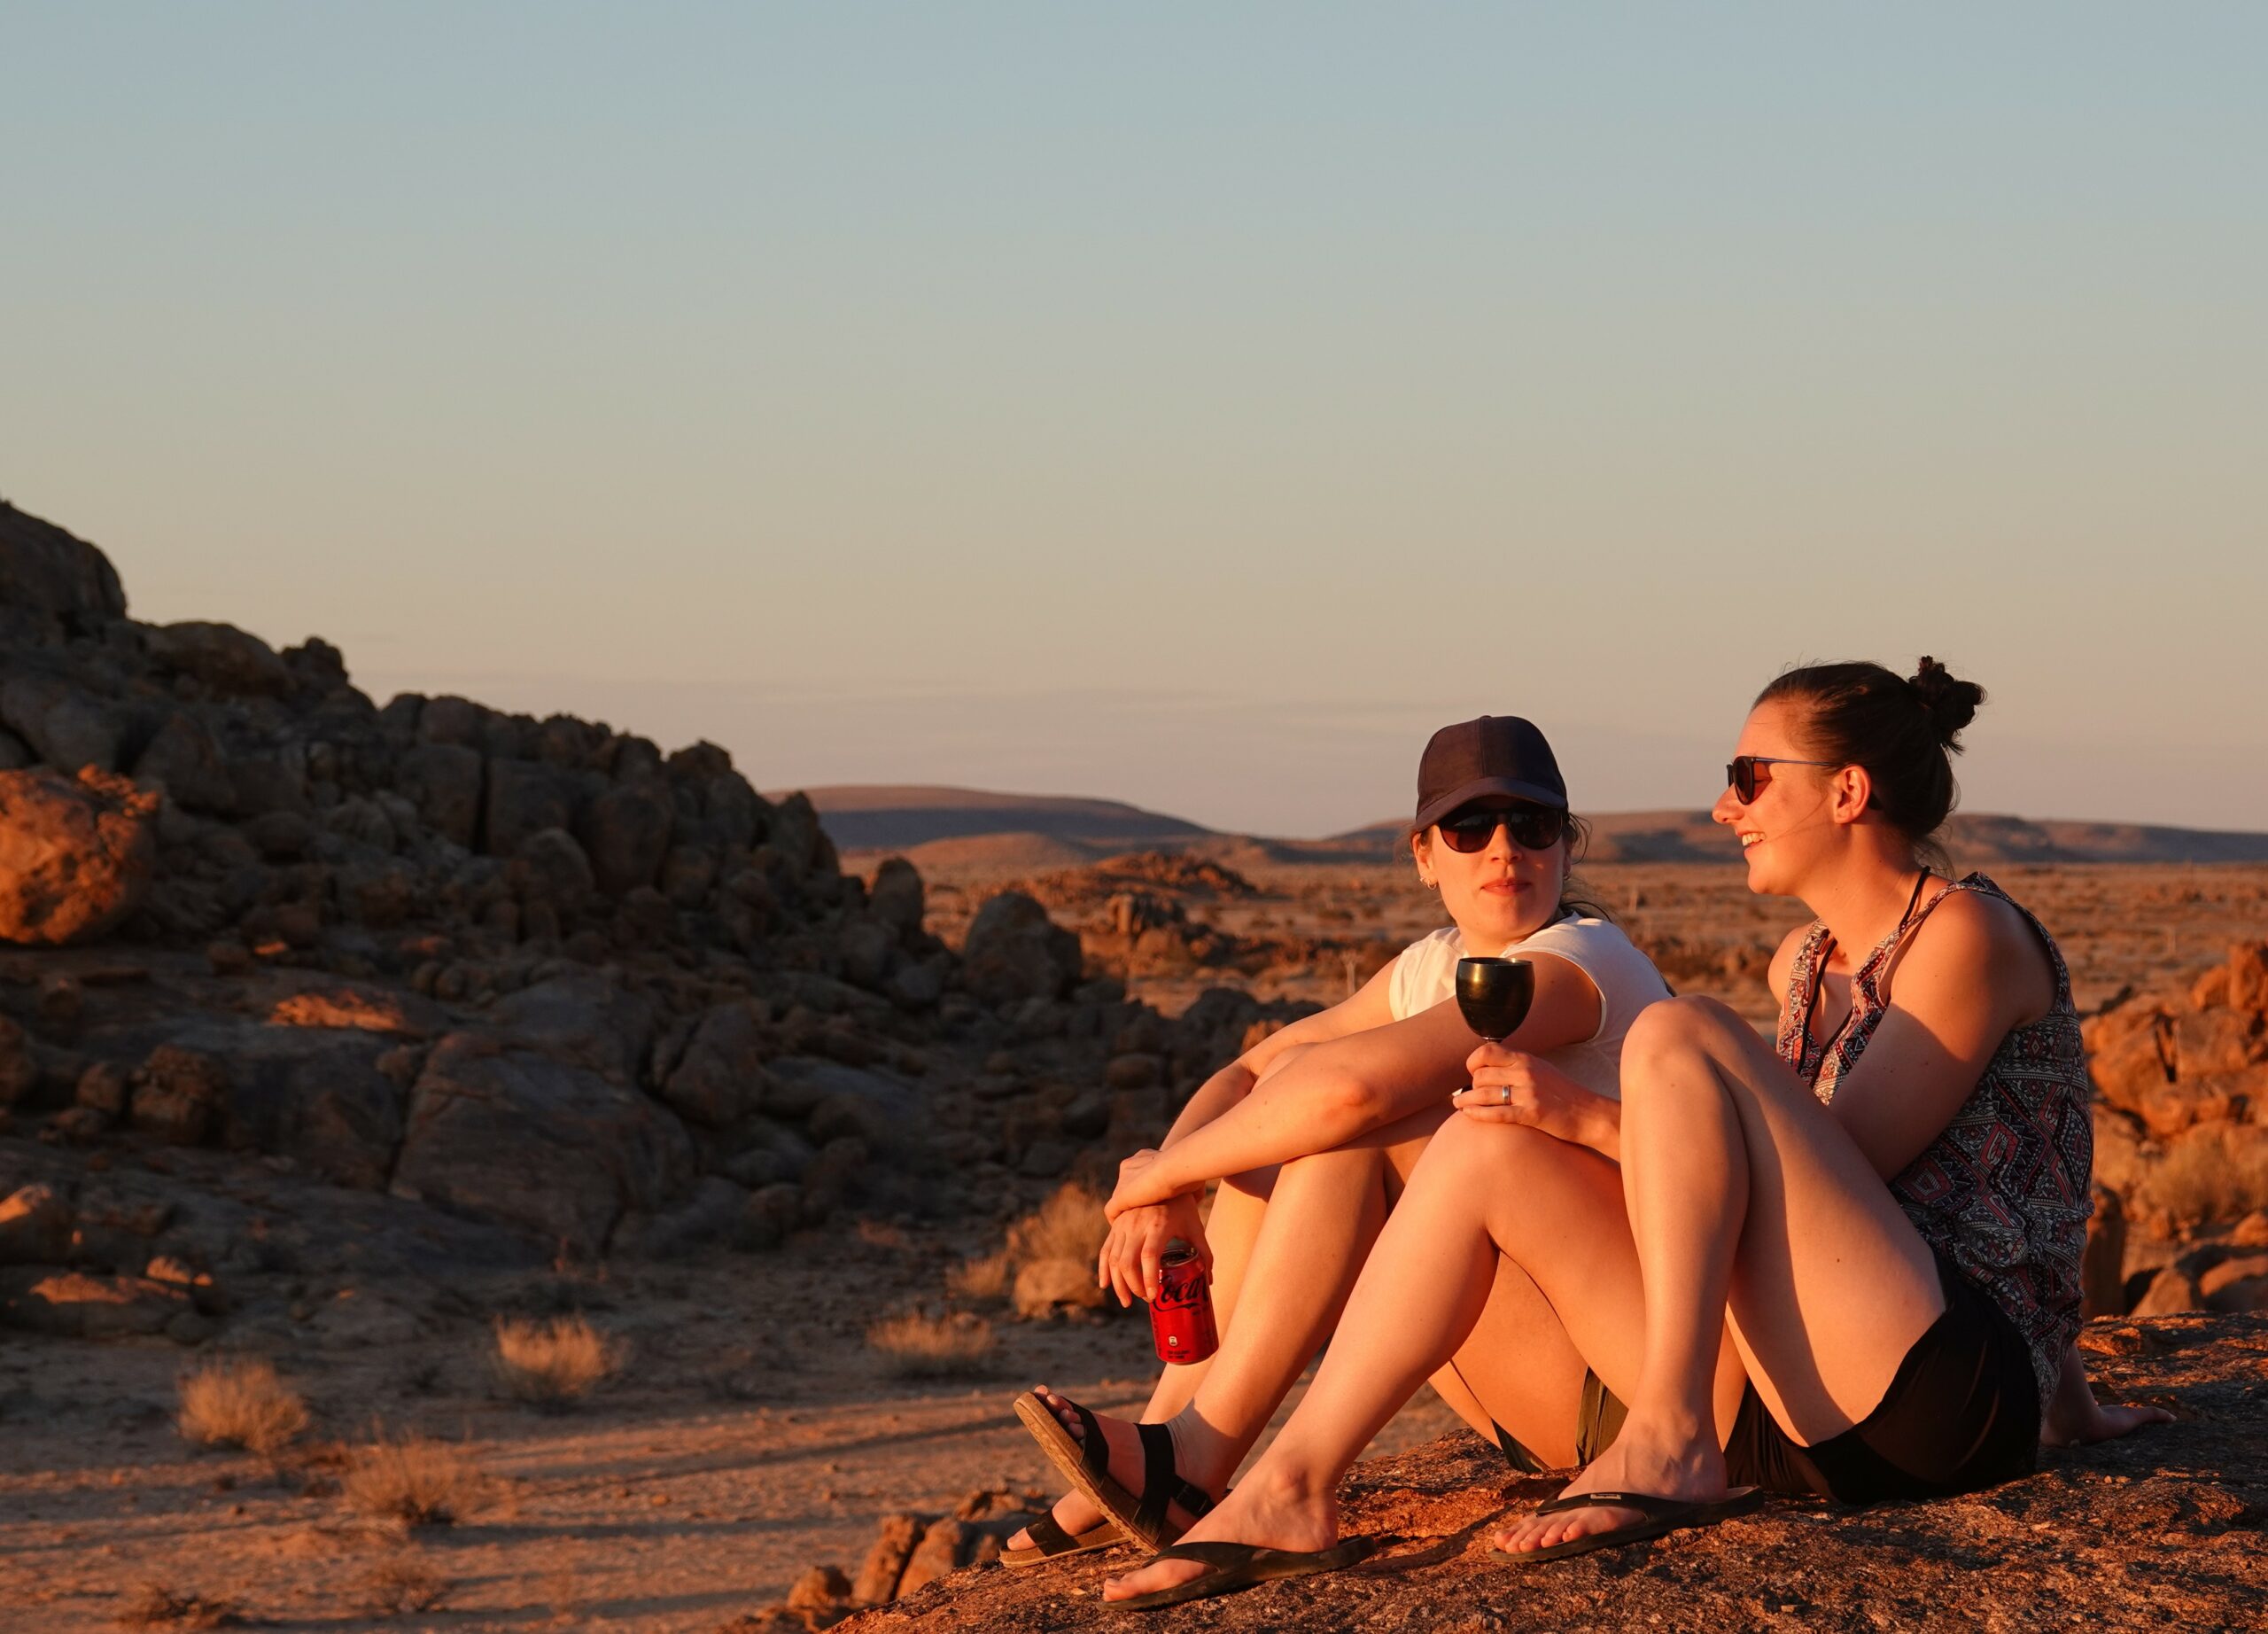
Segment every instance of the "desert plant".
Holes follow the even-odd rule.
[[[144,1584],[129,1597],[114,1619],[118,1627],[136,1630],[156,1629],[190,1630],[240,1626],[245,1622],[238,1607],[226,1600],[176,1592],[157,1583]]]
[[[618,1371],[621,1348],[578,1315],[538,1321],[503,1318],[496,1323],[493,1366],[501,1385],[513,1398],[547,1410],[560,1411],[574,1404]]]
[[[2175,1143],[2146,1171],[2141,1187],[2146,1197],[2178,1223],[2207,1224],[2237,1219],[2256,1210],[2268,1208],[2268,1142],[2239,1148],[2216,1137],[2194,1137]]]
[[[893,1375],[903,1377],[939,1377],[977,1373],[997,1342],[990,1323],[967,1311],[936,1317],[913,1312],[880,1321],[867,1330],[868,1346],[882,1353]]]
[[[973,1300],[992,1300],[1005,1297],[1009,1287],[1007,1251],[1004,1249],[987,1255],[970,1258],[947,1270],[946,1278],[947,1290],[956,1297]]]
[[[435,1571],[416,1552],[406,1552],[382,1559],[362,1575],[359,1586],[365,1608],[374,1616],[389,1617],[438,1609],[455,1585]]]
[[[1021,1265],[1052,1258],[1089,1264],[1094,1264],[1110,1229],[1103,1213],[1104,1198],[1081,1181],[1066,1181],[1036,1210],[1009,1227],[1006,1252],[1010,1262]]]
[[[177,1425],[183,1437],[202,1446],[237,1446],[261,1456],[275,1455],[306,1428],[310,1420],[303,1398],[280,1380],[270,1362],[257,1358],[223,1356],[190,1373],[181,1380]]]
[[[412,1525],[451,1524],[487,1506],[494,1495],[492,1483],[464,1449],[412,1434],[395,1440],[380,1432],[369,1445],[350,1449],[340,1479],[340,1491],[346,1501],[362,1513],[383,1519],[396,1519]]]

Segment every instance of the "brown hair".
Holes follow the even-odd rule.
[[[1766,686],[1755,702],[1791,702],[1801,705],[1802,723],[1797,734],[1812,755],[1823,761],[1863,766],[1872,781],[1871,804],[1913,845],[1918,859],[1943,867],[1945,855],[1932,837],[1957,804],[1959,791],[1949,757],[1962,751],[1959,737],[1987,696],[1980,686],[1955,678],[1934,658],[1924,655],[1912,678],[1900,678],[1878,663],[1852,662],[1806,665],[1790,669]]]

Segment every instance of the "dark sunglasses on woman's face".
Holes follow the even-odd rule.
[[[1540,805],[1494,808],[1478,807],[1461,810],[1442,820],[1437,826],[1445,843],[1455,852],[1470,854],[1480,852],[1488,845],[1500,824],[1506,829],[1512,842],[1523,851],[1540,852],[1557,845],[1565,833],[1566,813]]]
[[[1747,803],[1756,799],[1759,785],[1769,778],[1759,779],[1758,769],[1760,766],[1788,765],[1825,766],[1839,765],[1836,763],[1762,756],[1745,755],[1735,757],[1726,766],[1728,782],[1741,801]]]

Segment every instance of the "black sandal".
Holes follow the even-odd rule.
[[[1029,1568],[1050,1560],[1110,1548],[1124,1540],[1124,1535],[1114,1522],[1106,1520],[1078,1534],[1069,1533],[1049,1511],[1025,1529],[1033,1542],[1028,1547],[1005,1549],[999,1557],[1001,1565],[1013,1568]]]
[[[1321,1552],[1295,1552],[1232,1542],[1180,1544],[1161,1551],[1153,1560],[1185,1560],[1207,1566],[1205,1574],[1176,1586],[1108,1604],[1121,1611],[1146,1610],[1230,1593],[1266,1582],[1341,1569],[1362,1560],[1373,1552],[1379,1540],[1358,1537]]]
[[[1733,1490],[1724,1498],[1703,1501],[1685,1500],[1637,1493],[1604,1491],[1560,1496],[1539,1506],[1533,1513],[1542,1515],[1591,1507],[1633,1509],[1644,1517],[1640,1521],[1531,1550],[1510,1551],[1491,1547],[1492,1558],[1517,1565],[1540,1563],[1657,1538],[1679,1529],[1710,1526],[1756,1508],[1764,1499],[1759,1488],[1749,1487]]]
[[[1168,1518],[1169,1506],[1177,1504],[1192,1517],[1200,1517],[1214,1506],[1216,1499],[1178,1474],[1170,1431],[1161,1423],[1136,1424],[1144,1455],[1142,1490],[1138,1495],[1128,1491],[1108,1474],[1109,1450],[1097,1418],[1090,1410],[1061,1397],[1080,1420],[1084,1439],[1073,1437],[1036,1392],[1026,1392],[1014,1402],[1018,1416],[1062,1475],[1115,1522],[1127,1539],[1138,1542],[1153,1552],[1170,1545],[1182,1532]]]

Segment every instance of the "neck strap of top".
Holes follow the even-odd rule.
[[[1812,1026],[1824,980],[1826,961],[1834,945],[1831,930],[1824,940],[1814,966],[1798,1038],[1799,1047],[1807,1054],[1812,1040]],[[1925,885],[1932,876],[1930,870],[1922,869],[1896,929],[1878,946],[1865,963],[1869,966],[1897,944],[1913,921]],[[1837,1034],[1848,1027],[1857,1010],[1855,992],[1852,1006]],[[1829,1047],[1836,1040],[1830,1038],[1822,1047]]]

